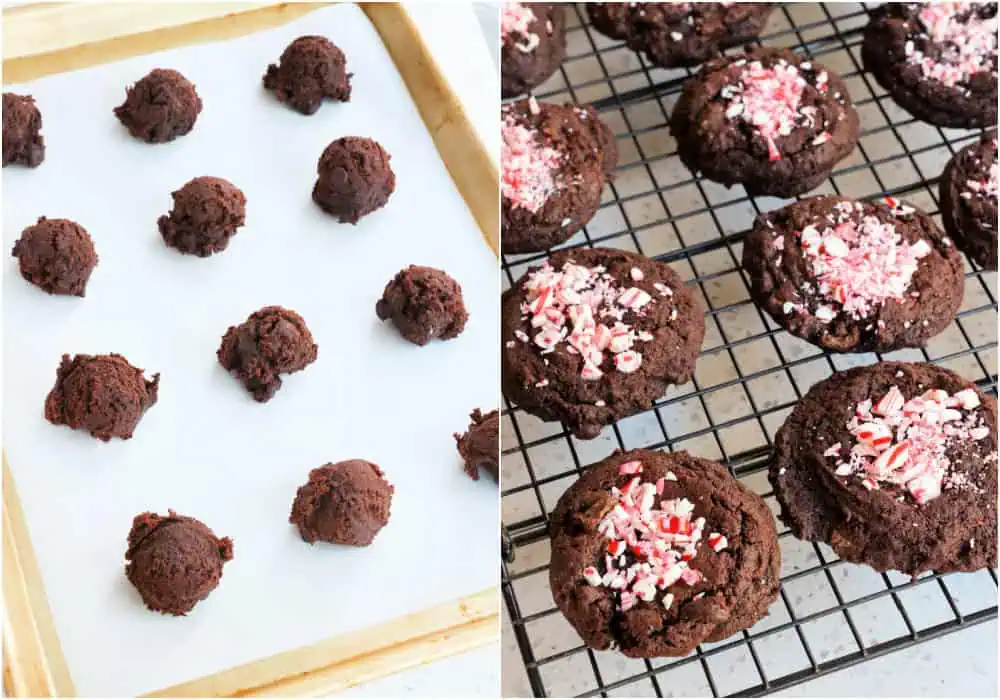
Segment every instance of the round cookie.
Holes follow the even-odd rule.
[[[150,143],[160,143],[169,142],[191,131],[202,109],[202,102],[193,84],[177,71],[168,69],[155,69],[127,90],[124,103],[114,109],[114,113],[134,138]]]
[[[269,401],[283,384],[280,374],[288,374],[300,371],[316,360],[318,348],[303,318],[294,311],[278,306],[268,306],[252,313],[244,323],[229,328],[223,337],[217,356],[220,364],[236,378],[241,381],[257,402]]]
[[[705,64],[695,76],[688,80],[670,118],[670,130],[677,141],[678,153],[683,163],[693,172],[728,186],[741,183],[751,196],[768,195],[789,198],[813,189],[829,176],[835,164],[852,152],[859,138],[859,120],[842,79],[821,65],[789,50],[755,47],[743,54],[717,58]]]
[[[813,386],[794,409],[775,437],[775,458],[768,475],[781,507],[781,518],[801,540],[825,542],[845,561],[867,564],[878,571],[897,570],[915,577],[925,571],[972,571],[997,565],[997,402],[954,372],[934,365],[886,362],[837,373]]]
[[[55,385],[46,398],[44,411],[45,417],[50,423],[87,431],[92,436],[106,442],[115,437],[126,440],[131,438],[143,413],[157,402],[159,374],[154,374],[152,380],[145,380],[142,370],[131,365],[123,356],[116,354],[92,356],[81,353],[72,357],[64,353],[58,370]]]
[[[719,641],[755,624],[778,597],[781,554],[773,517],[763,500],[731,476],[722,465],[684,453],[637,450],[616,453],[591,467],[563,494],[549,520],[551,547],[550,586],[556,604],[589,647],[602,650],[612,647],[629,657],[685,656],[703,642]]]
[[[691,378],[706,328],[700,303],[668,265],[626,251],[610,249],[574,249],[559,251],[539,267],[533,267],[503,295],[501,305],[502,374],[504,394],[524,410],[544,420],[561,420],[577,438],[596,438],[603,426],[652,407],[653,401],[664,394],[669,384],[682,384]]]
[[[985,269],[996,270],[998,263],[998,188],[997,137],[996,132],[984,134],[981,140],[965,147],[950,160],[941,179],[939,195],[943,223],[946,231],[969,258]]]
[[[206,257],[224,250],[237,229],[244,224],[246,198],[241,190],[225,179],[205,176],[192,179],[179,190],[172,193],[174,205],[170,213],[159,218],[158,226],[165,243],[183,253]]]
[[[278,65],[270,64],[263,78],[263,86],[274,94],[279,101],[305,115],[315,114],[325,98],[348,103],[351,95],[351,74],[346,72],[346,60],[342,51],[324,36],[302,36],[290,43],[282,53]]]
[[[193,518],[179,515],[171,510],[167,516],[147,512],[135,516],[129,536],[126,557],[126,575],[150,610],[178,616],[184,616],[217,587],[221,578],[224,564],[233,559],[233,541],[227,537],[219,538],[202,522]]]
[[[50,294],[85,296],[87,282],[98,261],[92,238],[84,228],[75,222],[65,219],[48,219],[42,216],[36,224],[26,228],[14,246],[12,253],[18,260],[20,272],[24,279]]]
[[[40,133],[42,126],[41,114],[32,96],[4,92],[2,96],[2,167],[13,164],[36,167],[44,160],[45,151],[44,138]]]
[[[399,272],[385,287],[382,298],[376,303],[376,316],[383,321],[390,320],[404,338],[412,343],[423,346],[435,338],[446,340],[455,338],[463,331],[468,318],[460,285],[443,271],[434,268],[411,265]]]
[[[313,200],[327,213],[337,217],[340,222],[355,224],[364,216],[384,206],[395,189],[395,176],[389,164],[391,157],[378,143],[368,137],[341,137],[330,143],[321,156],[317,165],[318,178],[312,193]]]
[[[611,179],[618,160],[618,152],[613,133],[592,107],[546,104],[530,98],[504,105],[501,110],[502,158],[501,194],[501,247],[503,253],[525,253],[541,251],[568,240],[593,217],[599,206],[604,185]]]
[[[560,66],[565,58],[566,44],[565,11],[563,5],[552,3],[530,3],[504,2],[501,7],[501,94],[503,98],[516,97],[545,82]]]
[[[980,128],[996,124],[998,91],[997,64],[997,3],[935,2],[931,3],[886,3],[875,9],[865,30],[861,54],[865,70],[871,73],[897,104],[918,119],[943,127],[964,128]]]
[[[349,460],[337,463],[329,463],[310,472],[308,482],[298,489],[289,520],[297,527],[303,540],[311,544],[320,541],[358,547],[369,546],[382,528],[388,523],[394,489],[384,478],[378,465],[362,460]]]
[[[592,23],[600,32],[612,38],[625,40],[632,50],[643,53],[652,64],[667,68],[697,65],[717,55],[722,49],[746,43],[758,36],[764,27],[772,9],[770,3],[665,2],[661,3],[587,3],[586,8]]]
[[[964,276],[961,256],[927,214],[891,199],[884,202],[860,202],[843,197],[817,196],[759,216],[743,245],[743,267],[750,276],[750,297],[788,332],[827,350],[842,352],[886,352],[907,347],[920,347],[951,324],[963,298]]]
[[[468,431],[463,434],[454,434],[458,451],[464,462],[464,470],[472,480],[478,480],[481,469],[486,470],[495,481],[499,481],[499,458],[500,448],[499,427],[500,411],[494,410],[484,414],[480,409],[475,409],[470,415],[471,421]]]

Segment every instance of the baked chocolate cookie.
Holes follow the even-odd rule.
[[[400,271],[386,286],[382,297],[376,304],[376,315],[381,321],[390,320],[405,339],[420,346],[425,345],[433,339],[449,340],[457,337],[464,330],[468,317],[460,285],[445,272],[434,268],[412,265]]]
[[[315,114],[325,99],[346,102],[350,100],[352,75],[346,72],[346,60],[342,51],[324,36],[302,36],[291,42],[283,52],[277,65],[270,63],[263,78],[264,87],[273,93],[280,102],[305,115]]]
[[[985,134],[978,142],[966,146],[950,160],[941,179],[939,195],[942,218],[945,229],[967,256],[985,269],[996,270],[998,263],[998,153],[996,132]]]
[[[589,647],[599,649],[615,648],[628,657],[685,656],[703,642],[719,641],[755,624],[778,597],[781,555],[773,516],[762,498],[738,482],[722,465],[684,453],[637,450],[616,453],[591,467],[562,496],[549,520],[551,547],[550,586],[556,604]]]
[[[501,305],[502,378],[504,393],[524,410],[544,420],[561,420],[575,436],[586,440],[598,436],[603,426],[651,407],[670,385],[689,381],[706,330],[700,302],[668,265],[626,251],[611,249],[576,249],[559,251],[539,267],[530,267],[525,276],[503,295]]]
[[[500,416],[499,411],[494,410],[484,414],[480,409],[475,409],[470,415],[471,422],[467,432],[463,434],[454,434],[458,451],[464,462],[464,470],[472,480],[478,480],[481,469],[486,471],[495,481],[499,482],[499,456],[500,448],[499,425]]]
[[[358,459],[329,463],[310,472],[307,483],[298,489],[289,519],[297,528],[302,539],[311,545],[317,541],[360,547],[369,546],[389,520],[394,487],[386,481],[380,468],[375,464]]]
[[[680,159],[693,172],[728,186],[741,183],[751,196],[768,195],[787,198],[812,190],[828,177],[835,164],[855,149],[859,136],[860,123],[842,79],[821,65],[787,49],[755,47],[743,54],[717,58],[705,64],[695,76],[688,80],[670,118],[670,130],[676,139]]]
[[[843,560],[870,565],[878,571],[895,570],[914,576],[926,571],[972,571],[997,565],[997,402],[961,376],[936,365],[885,362],[840,372],[816,384],[796,406],[775,437],[775,459],[768,474],[781,508],[781,517],[799,539],[828,543]]]
[[[379,143],[370,138],[349,136],[337,139],[328,145],[319,159],[317,167],[318,178],[313,189],[312,198],[325,212],[338,218],[341,223],[356,224],[363,217],[384,206],[395,189],[395,176],[390,164],[391,156]]]
[[[115,115],[134,138],[149,143],[162,143],[169,142],[191,131],[202,109],[202,102],[193,84],[177,71],[169,69],[155,69],[127,89],[125,102],[114,109]]]
[[[98,260],[93,241],[88,232],[77,223],[66,219],[49,219],[42,216],[35,224],[26,228],[13,248],[12,255],[17,258],[22,278],[50,294],[85,296],[86,286]]]
[[[317,359],[318,348],[303,318],[297,312],[278,306],[268,306],[252,313],[244,323],[229,328],[223,338],[216,355],[220,363],[229,373],[239,380],[258,402],[268,402],[283,384],[280,375],[301,371]]]
[[[865,70],[871,73],[897,104],[918,119],[940,126],[958,128],[980,128],[996,124],[998,92],[997,2],[947,2],[901,3],[889,2],[875,9],[865,31],[861,53]]]
[[[771,3],[701,2],[655,2],[651,3],[586,3],[586,9],[592,23],[597,30],[611,38],[625,40],[632,50],[643,53],[652,64],[667,68],[697,65],[717,55],[722,49],[743,44],[757,37],[764,27],[772,9]]]
[[[229,537],[218,538],[211,529],[197,519],[179,515],[170,509],[167,517],[149,512],[136,515],[128,538],[128,548],[126,554],[126,575],[150,610],[180,616],[186,615],[219,585],[224,564],[233,559],[233,542]]]
[[[611,179],[618,160],[618,152],[613,133],[592,107],[539,103],[533,97],[504,105],[501,109],[502,156],[501,198],[502,253],[524,253],[541,251],[568,240],[593,217],[599,206],[604,185]]]
[[[548,79],[561,65],[565,57],[566,45],[565,14],[563,5],[552,3],[532,3],[504,2],[501,7],[501,93],[503,98],[514,97],[528,92]]]
[[[12,164],[36,167],[44,160],[45,150],[44,138],[41,134],[42,122],[41,114],[32,96],[5,92],[2,96],[2,167]]]
[[[159,218],[158,227],[164,242],[169,246],[183,253],[206,257],[226,249],[230,240],[244,223],[246,198],[242,191],[230,182],[221,178],[204,176],[192,179],[180,189],[172,193],[174,205],[170,213]]]
[[[152,380],[146,380],[142,370],[131,365],[124,356],[116,354],[91,356],[84,354],[72,356],[67,354],[62,357],[54,387],[46,397],[44,415],[50,423],[87,431],[92,436],[106,442],[115,437],[125,440],[130,439],[144,413],[157,402],[159,374],[154,374]]]
[[[743,266],[750,277],[750,297],[788,332],[827,350],[842,352],[886,352],[907,347],[920,347],[951,324],[963,298],[964,276],[961,257],[954,245],[924,212],[896,201],[862,202],[835,196],[817,196],[759,216],[743,245]]]

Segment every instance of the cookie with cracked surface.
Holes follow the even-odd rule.
[[[885,362],[840,372],[816,384],[796,406],[775,437],[775,457],[768,475],[781,508],[781,517],[799,539],[828,543],[843,560],[868,565],[878,571],[897,570],[915,577],[925,571],[972,571],[997,565],[997,402],[969,381],[950,371],[932,364]]]
[[[525,253],[542,251],[569,239],[593,217],[599,207],[604,185],[611,179],[618,160],[618,152],[613,133],[592,107],[539,103],[533,97],[504,105],[501,109],[502,157],[501,202],[502,253]]]
[[[860,123],[842,78],[821,65],[787,49],[755,47],[742,54],[717,58],[705,64],[696,75],[687,81],[670,118],[670,130],[676,139],[680,159],[692,171],[728,187],[741,183],[751,196],[768,195],[787,198],[813,190],[830,175],[834,165],[853,151],[859,138]]]
[[[759,216],[743,245],[743,266],[750,278],[751,298],[789,332],[820,347],[837,352],[886,352],[907,347],[922,347],[932,337],[944,330],[952,321],[961,304],[964,291],[964,273],[960,254],[927,214],[896,201],[863,202],[835,196],[817,196]]]
[[[673,384],[682,384],[691,378],[705,331],[701,304],[668,265],[625,251],[609,249],[576,249],[559,251],[540,267],[532,267],[501,299],[502,384],[507,397],[528,412],[544,420],[561,420],[574,435],[585,440],[596,437],[605,425],[649,408]]]
[[[501,9],[501,94],[504,99],[528,93],[535,87],[545,82],[560,66],[565,58],[566,44],[565,11],[563,5],[552,3],[532,3],[504,2]]]
[[[986,134],[977,142],[967,146],[953,156],[945,170],[940,183],[939,197],[944,228],[962,251],[983,268],[996,271],[998,262],[998,187],[997,136],[996,131]]]
[[[930,3],[886,3],[875,9],[865,30],[861,53],[865,70],[871,73],[897,104],[918,119],[938,126],[957,128],[981,128],[996,124],[998,92],[997,2],[934,2]]]
[[[772,8],[770,3],[669,2],[665,3],[587,3],[586,8],[594,28],[611,38],[625,40],[632,50],[643,53],[652,64],[667,68],[697,65],[717,55],[722,49],[743,44],[757,37],[766,24]]]
[[[548,521],[552,542],[550,585],[556,604],[589,647],[596,649],[616,648],[627,657],[685,656],[703,642],[719,641],[755,624],[778,597],[781,556],[773,517],[764,500],[737,481],[722,465],[684,453],[635,450],[616,453],[591,467],[563,494]]]

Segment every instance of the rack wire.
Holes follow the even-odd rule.
[[[559,423],[541,423],[506,400],[502,414],[503,594],[506,644],[517,649],[520,659],[504,661],[505,695],[565,696],[763,695],[997,618],[997,571],[968,574],[927,574],[915,580],[842,562],[827,546],[801,542],[779,523],[783,562],[781,595],[763,621],[726,641],[703,645],[683,659],[638,660],[587,649],[555,607],[548,586],[547,514],[584,467],[621,448],[682,449],[720,461],[778,512],[766,475],[775,431],[810,385],[837,370],[887,359],[936,362],[977,382],[986,391],[997,394],[997,277],[966,261],[965,299],[954,323],[925,347],[886,354],[837,355],[825,353],[783,331],[752,303],[740,264],[742,241],[756,213],[776,209],[791,200],[747,196],[740,186],[729,189],[694,177],[680,162],[666,123],[684,80],[698,69],[663,70],[592,29],[581,6],[567,6],[568,55],[559,73],[534,93],[540,100],[593,104],[616,133],[622,159],[595,219],[563,247],[598,246],[629,249],[668,263],[699,293],[706,308],[706,336],[692,383],[672,389],[648,411],[607,427],[595,441],[576,440]],[[834,193],[865,199],[892,195],[915,204],[939,219],[936,187],[948,158],[979,134],[961,130],[944,130],[916,121],[898,107],[860,66],[860,42],[871,7],[861,4],[798,3],[777,6],[759,42],[806,53],[844,77],[863,126],[859,146],[813,194]],[[504,285],[509,286],[548,254],[503,257]]]

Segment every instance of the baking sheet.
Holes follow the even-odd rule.
[[[14,476],[61,643],[79,695],[124,696],[145,692],[371,625],[497,584],[498,495],[491,481],[472,482],[462,472],[451,434],[466,429],[471,408],[495,408],[498,382],[497,262],[449,177],[380,39],[359,7],[338,6],[320,10],[283,27],[234,41],[165,52],[14,87],[35,96],[43,113],[47,160],[37,170],[3,169],[3,238],[8,252],[23,228],[41,216],[74,218],[92,233],[100,259],[84,299],[51,297],[23,281],[11,256],[3,267],[5,453]],[[125,539],[135,513],[169,508],[200,518],[219,534],[234,537],[236,554],[216,591],[185,619],[149,613],[123,575]],[[104,443],[43,420],[43,403],[62,353],[122,352],[134,365],[162,373],[159,402],[143,418],[132,441]],[[295,492],[313,466],[359,456],[381,464],[396,489],[390,522],[368,550],[305,545],[286,521]],[[224,330],[266,304],[282,304],[303,314],[320,348],[317,363],[288,378],[271,403],[257,404],[214,358]],[[370,135],[390,151],[398,186],[388,205],[353,228],[328,218],[310,200],[317,158],[328,142],[342,135]],[[409,344],[375,318],[374,303],[393,274],[411,262],[444,268],[462,284],[471,321],[459,339],[422,348]],[[171,206],[170,192],[199,174],[226,177],[247,194],[247,222],[224,253],[203,260],[165,248],[155,222]],[[326,34],[345,51],[354,79],[350,104],[327,104],[312,118],[289,111],[260,88],[260,75],[293,38],[306,33]],[[193,132],[171,144],[152,146],[133,141],[111,114],[129,85],[154,67],[175,67],[196,84],[205,106]]]

